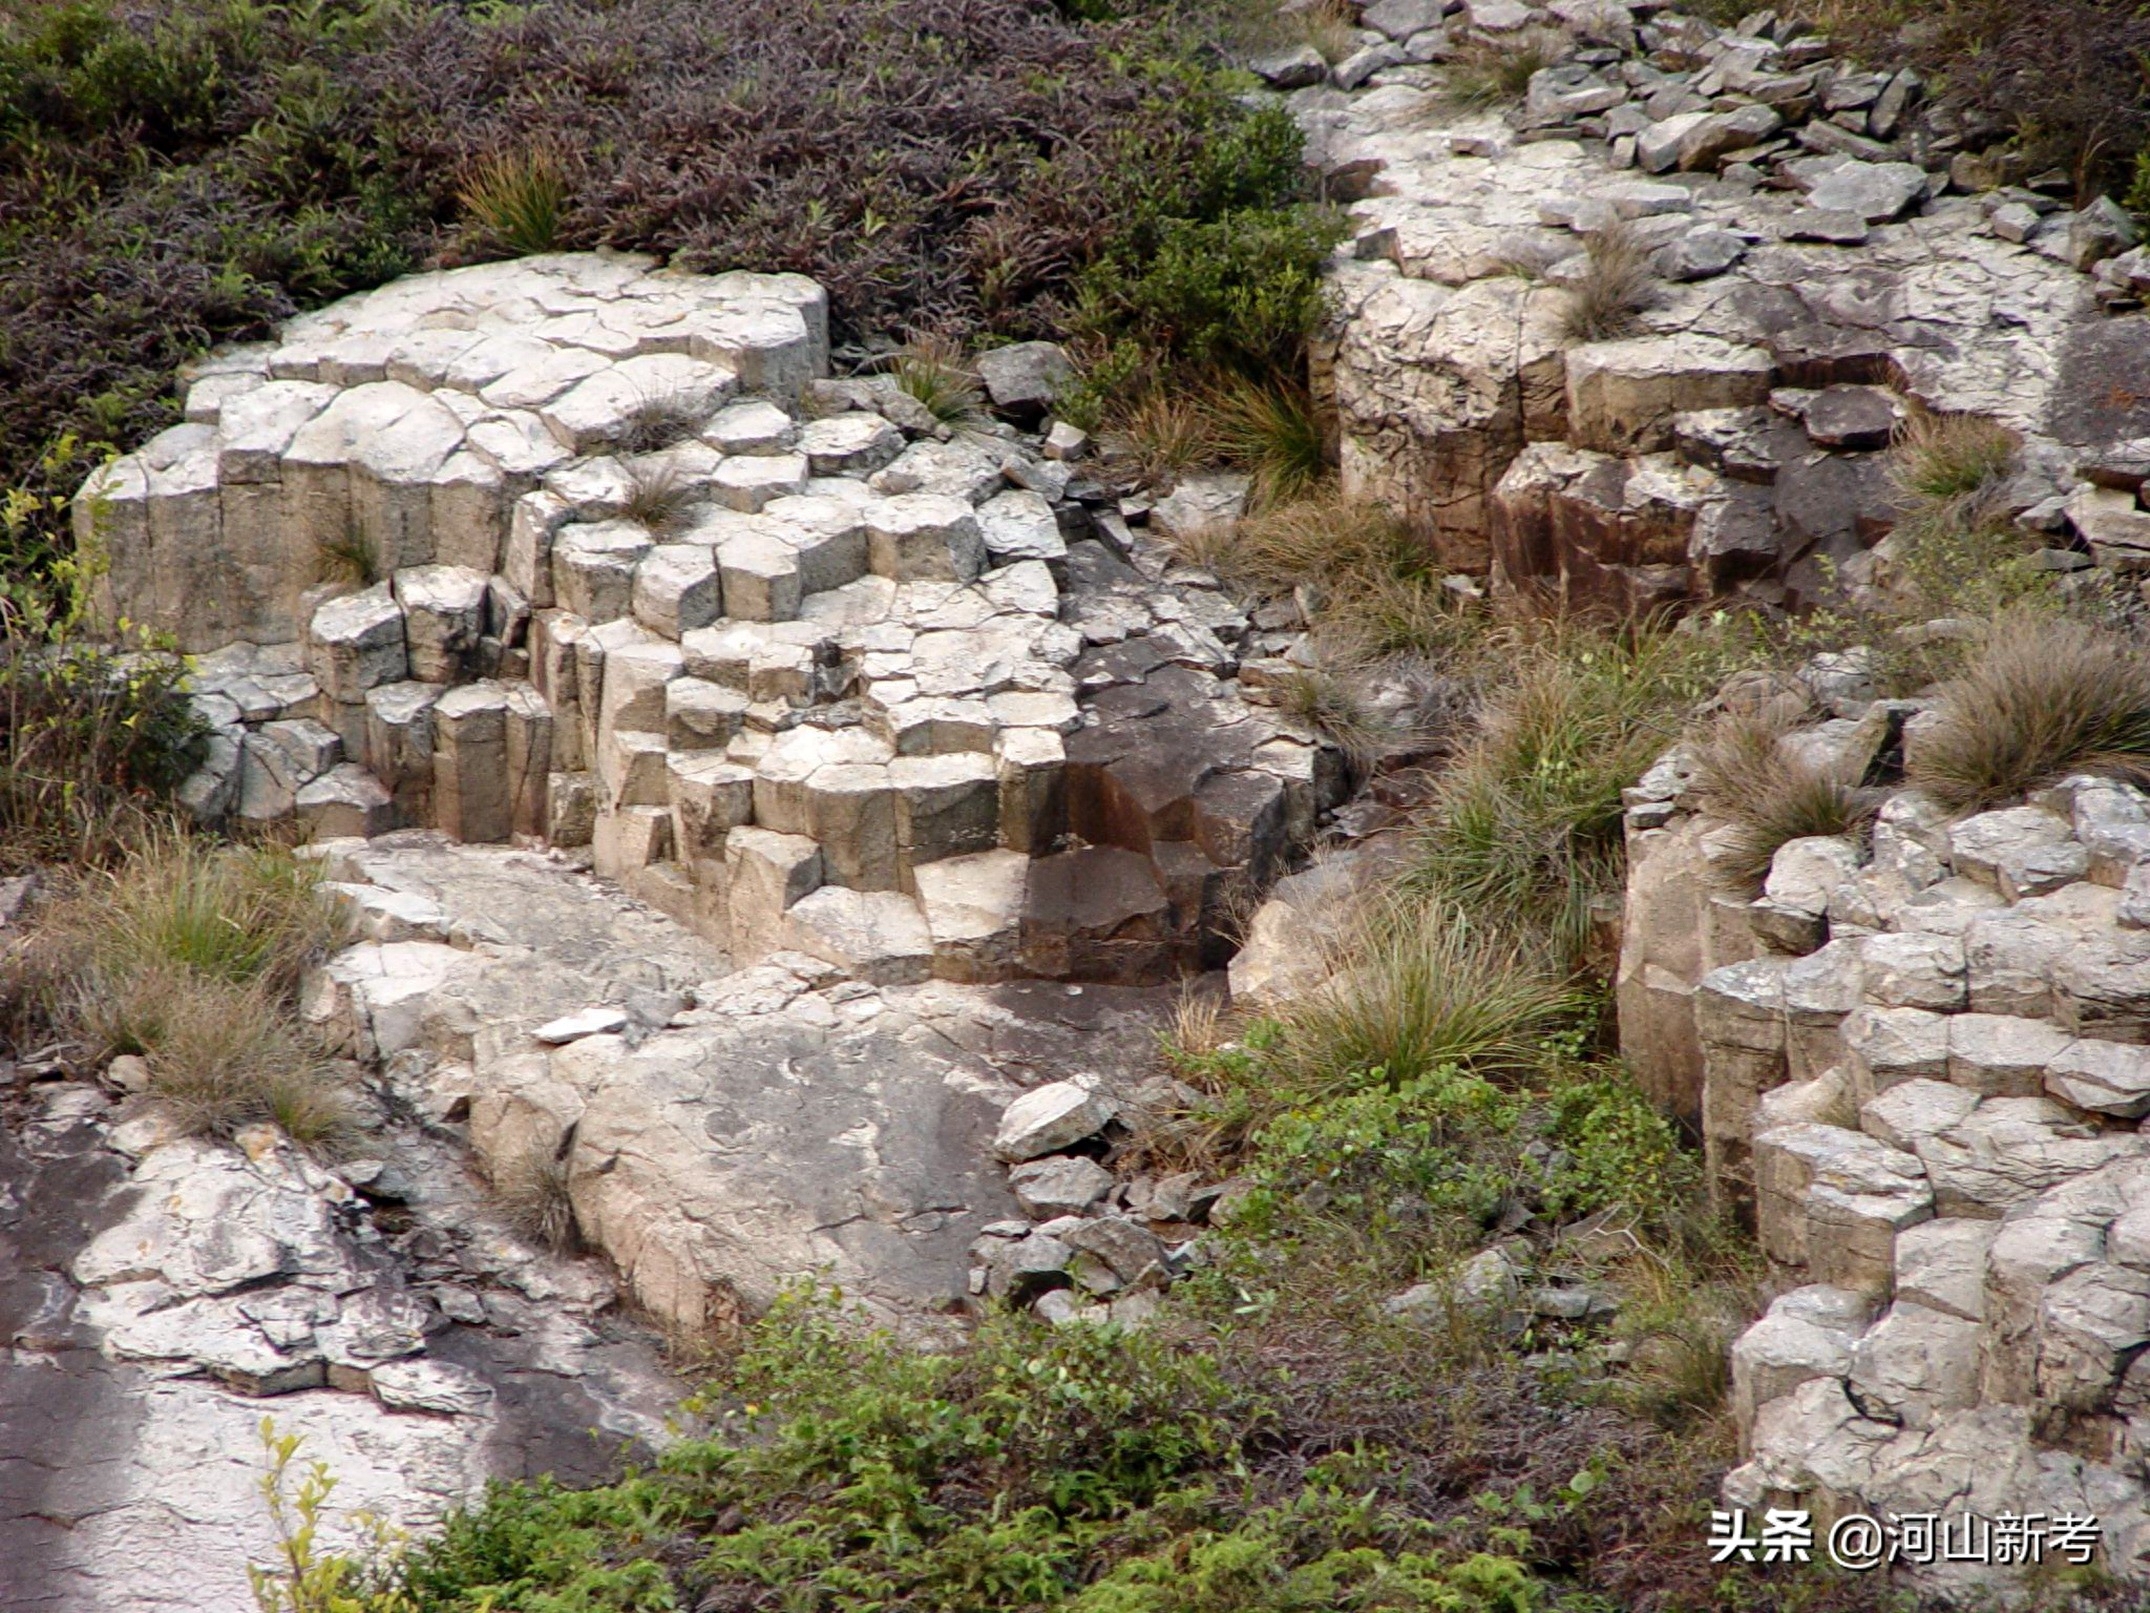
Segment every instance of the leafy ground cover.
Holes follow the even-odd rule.
[[[415,0],[222,0],[0,0],[0,488],[13,488],[0,535],[0,576],[39,570],[65,547],[58,507],[102,444],[131,445],[176,416],[171,376],[185,358],[218,340],[260,336],[286,314],[422,266],[532,250],[608,246],[654,251],[686,267],[805,271],[828,286],[841,338],[1068,336],[1178,362],[1248,367],[1291,361],[1311,308],[1325,228],[1299,205],[1298,134],[1282,112],[1249,112],[1198,46],[1213,34],[1195,0],[1123,8],[1033,0],[546,0],[458,5]]]

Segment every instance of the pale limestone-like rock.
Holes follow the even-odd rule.
[[[810,421],[798,432],[797,449],[806,459],[812,476],[870,475],[895,459],[904,450],[904,435],[876,412],[855,411]]]
[[[938,494],[920,493],[887,498],[867,512],[869,562],[874,573],[900,582],[937,579],[966,582],[978,576],[984,565],[985,547],[979,521],[966,501]]]
[[[2150,1047],[2084,1038],[2071,1042],[2047,1063],[2044,1083],[2050,1093],[2075,1107],[2131,1120],[2150,1113]]]
[[[2062,1106],[2044,1098],[1988,1098],[1955,1126],[1922,1141],[1917,1149],[1932,1182],[1937,1214],[1994,1218],[2055,1185],[2142,1153],[2142,1139],[2132,1135],[2101,1132]]]
[[[690,631],[708,626],[722,615],[722,587],[716,562],[710,550],[695,545],[671,544],[653,547],[634,569],[629,606],[635,618],[654,633],[677,640]]]
[[[359,702],[371,688],[407,678],[409,666],[403,614],[385,582],[363,591],[327,601],[315,610],[307,630],[307,665],[329,699],[341,702]]]
[[[1752,1428],[1758,1410],[1816,1378],[1843,1378],[1850,1370],[1852,1344],[1871,1311],[1871,1302],[1864,1294],[1811,1284],[1778,1296],[1765,1316],[1746,1329],[1731,1348],[1732,1406],[1741,1428]]]
[[[1076,1079],[1050,1083],[1023,1094],[1005,1109],[991,1146],[996,1157],[1016,1164],[1053,1153],[1097,1134],[1118,1115],[1118,1104],[1092,1079]]]
[[[1948,1216],[1902,1230],[1897,1237],[1896,1293],[1898,1300],[1977,1323],[1984,1318],[1984,1286],[1986,1254],[2000,1226],[1995,1221]]]
[[[1873,163],[1853,160],[1845,162],[1827,173],[1808,193],[1808,203],[1815,208],[1850,212],[1870,223],[1885,223],[1897,218],[1925,194],[1929,176],[1915,163],[1893,162]]]
[[[476,670],[476,659],[483,627],[487,588],[487,575],[464,566],[428,565],[398,571],[393,580],[394,598],[403,611],[411,677],[422,682],[451,683],[462,681]]]
[[[1108,1192],[1115,1182],[1111,1174],[1093,1160],[1076,1156],[1052,1156],[1016,1165],[1009,1173],[1010,1186],[1026,1213],[1038,1218],[1084,1214]]]
[[[1994,886],[2011,901],[2042,894],[2086,875],[2088,855],[2073,838],[2067,821],[2039,807],[2018,807],[1983,813],[1956,823],[1949,831],[1950,857],[1956,871]]]
[[[1863,993],[1868,1001],[1884,1007],[1922,1009],[1945,1013],[1961,1009],[1968,1002],[1962,941],[1941,935],[1915,933],[1874,935],[1861,945]]]
[[[1588,343],[1568,351],[1566,365],[1569,433],[1576,446],[1616,454],[1658,451],[1672,446],[1672,416],[1681,410],[1738,407],[1766,401],[1775,367],[1766,352],[1705,335],[1686,334]]]
[[[912,879],[932,944],[934,976],[961,982],[986,982],[1019,977],[1021,970],[1021,922],[1029,859],[1010,850],[989,850],[925,863],[913,868]]]
[[[1858,1339],[1851,1352],[1849,1391],[1856,1404],[1871,1415],[1897,1421],[1910,1428],[1930,1427],[1940,1414],[1973,1406],[1978,1403],[1978,1323],[1899,1298],[1884,1318]]]
[[[1842,1043],[1849,1057],[1855,1095],[1862,1104],[1901,1082],[1918,1079],[1943,1080],[1949,1071],[1949,1020],[1944,1016],[1921,1009],[1864,1007],[1846,1017],[1841,1028]]]
[[[977,518],[986,555],[995,566],[1025,561],[1040,561],[1064,575],[1069,550],[1051,506],[1038,492],[1015,489],[993,496],[977,509]]]
[[[627,1015],[617,1009],[592,1007],[549,1021],[531,1032],[537,1041],[549,1045],[563,1045],[590,1036],[612,1034],[623,1030],[628,1024]]]
[[[1895,1233],[1932,1217],[1935,1199],[1920,1160],[1861,1133],[1810,1124],[1776,1128],[1753,1139],[1758,1218],[1764,1248],[1786,1264],[1804,1265],[1817,1280],[1865,1292],[1885,1292],[1893,1279]]]
[[[1950,1083],[1926,1078],[1898,1083],[1860,1107],[1860,1126],[1865,1132],[1898,1149],[1914,1153],[1934,1135],[1950,1130],[1969,1115],[1980,1101],[1976,1095]]]
[[[1948,1079],[1983,1096],[2034,1097],[2043,1092],[2047,1066],[2073,1042],[2072,1036],[2044,1021],[2003,1015],[1969,1013],[1953,1016],[1948,1023]]]

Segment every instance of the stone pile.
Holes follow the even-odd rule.
[[[1243,1186],[1233,1181],[1207,1181],[1196,1172],[1146,1173],[1121,1178],[1107,1164],[1122,1105],[1100,1078],[1088,1074],[1031,1089],[1005,1109],[993,1139],[993,1153],[1009,1167],[1009,1187],[1025,1216],[988,1223],[971,1247],[970,1293],[981,1298],[1021,1306],[1052,1322],[1107,1321],[1138,1327],[1152,1315],[1166,1286],[1201,1262],[1200,1235],[1215,1213],[1220,1221]],[[1160,1076],[1135,1096],[1167,1108],[1187,1108],[1198,1095]]]
[[[1688,764],[1674,751],[1628,794],[1630,879],[1619,994],[1624,1051],[1704,1133],[1713,1191],[1752,1216],[1781,1295],[1733,1349],[1734,1403],[1746,1460],[1725,1482],[1733,1503],[1884,1512],[2074,1513],[2102,1520],[2105,1565],[2128,1577],[2150,1570],[2150,1407],[2141,1382],[2150,1353],[2150,1247],[2138,1238],[2150,1153],[2140,1129],[2150,1098],[2150,795],[2105,777],[2070,776],[2019,804],[1957,815],[1899,783],[1865,833],[1791,841],[1776,852],[1760,894],[1741,892],[1722,865],[1731,828],[1694,808]],[[1821,716],[1781,741],[1802,755],[1885,786],[1920,740],[1919,702],[1875,700],[1856,655],[1823,657],[1768,699]]]
[[[1867,577],[1898,512],[1876,451],[1914,409],[1995,419],[2022,437],[2021,470],[2005,501],[2063,565],[2150,566],[2150,517],[2135,497],[2150,467],[2146,319],[2134,310],[2150,273],[2127,216],[2107,199],[2071,212],[2067,176],[2022,173],[1996,139],[1925,100],[1915,75],[1865,73],[1795,22],[1761,11],[1728,30],[1659,5],[1383,0],[1362,10],[1362,51],[1322,73],[1300,56],[1258,63],[1303,126],[1330,192],[1351,202],[1352,236],[1329,272],[1339,315],[1319,360],[1341,420],[1344,485],[1409,515],[1448,569],[1484,576],[1506,609],[1641,612],[1729,595],[1795,608]],[[1643,255],[1655,279],[1629,330],[1600,340],[1567,328],[1573,290],[1592,277],[1590,248],[1612,230]],[[1527,41],[1555,55],[1512,113],[1460,111],[1442,90],[1457,55]]]
[[[1081,470],[1082,434],[1045,417],[1067,360],[1044,343],[999,350],[980,365],[999,420],[946,427],[886,377],[831,382],[822,292],[799,276],[673,274],[628,258],[583,254],[412,277],[291,322],[278,344],[219,354],[192,372],[186,421],[92,476],[75,503],[82,542],[103,550],[102,613],[170,633],[194,655],[194,698],[215,734],[183,797],[200,816],[259,823],[294,816],[323,837],[432,826],[471,843],[530,837],[590,850],[596,867],[751,963],[781,947],[813,955],[863,980],[1156,979],[1222,961],[1226,909],[1274,878],[1345,789],[1340,753],[1243,691],[1238,667],[1292,650],[1298,634],[1257,627],[1215,583],[1127,525],[1113,496]],[[1244,483],[1185,487],[1158,510],[1160,536],[1237,513]]]

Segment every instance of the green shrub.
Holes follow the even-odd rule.
[[[1308,208],[1236,210],[1214,218],[1166,219],[1157,227],[1155,251],[1137,258],[1114,254],[1086,272],[1080,281],[1078,323],[1097,334],[1127,336],[1148,349],[1192,365],[1260,376],[1295,369],[1303,342],[1324,308],[1320,268],[1343,228],[1337,217]]]
[[[163,796],[193,769],[200,757],[205,732],[180,686],[184,668],[175,656],[119,652],[16,630],[0,598],[0,870],[47,860],[95,861],[110,858],[158,809]]]

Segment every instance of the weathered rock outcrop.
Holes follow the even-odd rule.
[[[1156,993],[1042,983],[966,985],[914,977],[876,980],[791,948],[737,971],[701,936],[544,853],[457,845],[430,833],[322,845],[324,867],[371,937],[331,960],[309,994],[309,1013],[332,1037],[385,1068],[392,1087],[419,1111],[461,1124],[482,1169],[499,1178],[537,1162],[560,1162],[577,1225],[645,1310],[692,1334],[722,1329],[763,1308],[786,1282],[817,1274],[909,1329],[967,1306],[970,1244],[1016,1209],[992,1145],[1005,1106],[1043,1077],[1141,1067],[1160,1004]]]
[[[2150,852],[2150,796],[2105,778],[2070,776],[2021,805],[1955,816],[1900,784],[1862,835],[1792,841],[1777,852],[1761,893],[1741,891],[1715,860],[1728,828],[1694,809],[1686,766],[1674,752],[1629,793],[1630,882],[1620,983],[1623,1047],[1665,1100],[1701,1126],[1714,1193],[1751,1215],[1782,1294],[1734,1348],[1734,1400],[1746,1459],[1725,1482],[1733,1503],[1895,1514],[1943,1510],[2092,1515],[2101,1521],[2103,1563],[2123,1576],[2150,1572],[2150,1504],[2137,1364],[2150,1348],[2150,1248],[2135,1237],[2150,1161],[2139,1123],[2150,1110],[2150,945],[2131,900]],[[1784,740],[1893,777],[1890,740],[1915,702],[1861,702],[1847,657],[1809,666],[1805,684],[1840,714]]]
[[[439,1132],[376,1112],[363,1156],[326,1170],[262,1127],[229,1144],[182,1138],[148,1100],[73,1080],[30,1083],[0,1137],[0,1334],[10,1347],[0,1358],[0,1604],[65,1613],[183,1613],[248,1606],[247,1564],[270,1559],[274,1544],[261,1495],[261,1417],[304,1441],[301,1461],[325,1461],[339,1482],[320,1537],[324,1549],[358,1549],[367,1537],[351,1513],[369,1510],[394,1529],[423,1529],[479,1494],[486,1479],[551,1472],[570,1482],[608,1476],[624,1444],[661,1445],[680,1387],[660,1368],[657,1341],[610,1310],[617,1288],[598,1260],[555,1257],[512,1234]]]
[[[216,738],[184,797],[203,818],[298,819],[320,836],[371,835],[417,824],[475,843],[529,837],[590,849],[597,867],[748,963],[783,947],[887,984],[1042,977],[1154,981],[1221,961],[1223,912],[1280,873],[1345,786],[1339,753],[1235,681],[1241,655],[1275,655],[1294,638],[1257,630],[1211,578],[1129,531],[1102,486],[1078,476],[1057,446],[989,422],[950,432],[887,381],[829,382],[822,293],[801,277],[656,273],[640,260],[585,254],[413,277],[291,323],[279,344],[216,356],[192,377],[187,422],[95,474],[75,503],[83,543],[104,548],[103,612],[171,633],[197,655],[191,682]],[[991,372],[1016,409],[1052,382],[1052,366],[1015,352]],[[1213,489],[1227,518],[1243,501],[1244,481]]]
[[[1666,8],[1617,5],[1462,11],[1398,40],[1369,7],[1360,56],[1309,83],[1291,62],[1257,63],[1302,124],[1327,187],[1351,203],[1351,238],[1329,271],[1337,312],[1316,368],[1340,418],[1344,486],[1408,516],[1444,567],[1485,577],[1507,610],[1640,614],[1727,595],[1796,607],[1866,579],[1898,513],[1876,455],[1911,408],[1993,418],[2022,437],[2021,471],[2005,499],[2032,532],[2124,571],[2141,566],[2150,517],[2136,501],[2149,418],[2132,383],[2150,261],[2110,202],[2073,214],[2048,189],[2025,188],[2008,161],[1923,113],[1916,75],[1866,75],[1775,12],[1724,31]],[[1443,96],[1443,64],[1470,45],[1499,47],[1527,26],[1565,57],[1534,76],[1525,105],[1508,113],[1461,111]],[[1609,340],[1566,329],[1575,289],[1591,278],[1591,245],[1611,230],[1650,268],[1646,304]]]

